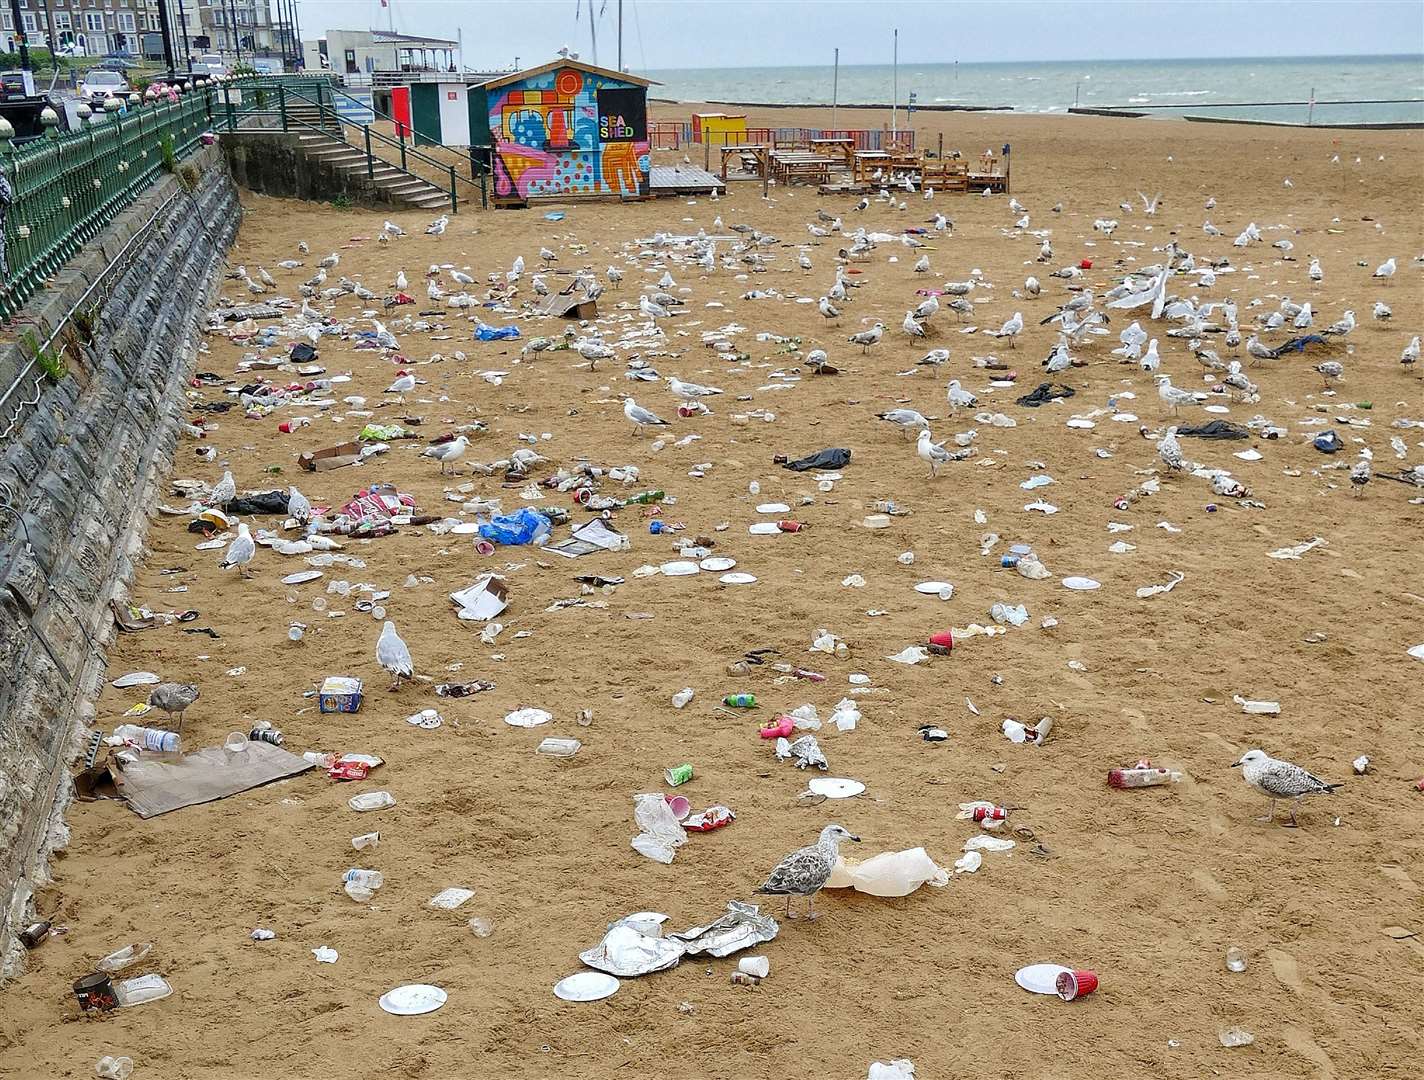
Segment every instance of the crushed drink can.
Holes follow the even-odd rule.
[[[273,728],[253,728],[249,734],[249,741],[259,741],[278,746],[283,745],[284,737],[280,730]]]
[[[728,706],[735,708],[754,708],[758,705],[754,694],[742,693],[738,694],[732,694],[724,696],[723,703]]]
[[[778,529],[782,532],[794,533],[811,528],[809,524],[793,520],[778,520],[777,525]]]
[[[586,487],[582,487],[573,490],[572,495],[574,502],[579,505],[587,505],[592,497],[593,493],[591,489]]]
[[[669,786],[679,786],[690,781],[694,775],[694,766],[689,763],[683,763],[665,769],[665,778]]]
[[[972,810],[971,817],[976,822],[1005,820],[1008,815],[1008,809],[1001,806],[993,806],[991,807],[976,807]]]

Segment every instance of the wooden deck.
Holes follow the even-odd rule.
[[[650,174],[650,189],[653,196],[672,195],[707,194],[725,191],[725,182],[716,175],[696,166],[684,165],[653,165]]]

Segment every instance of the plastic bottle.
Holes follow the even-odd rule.
[[[334,753],[325,753],[308,751],[301,754],[304,760],[322,769],[330,769],[338,759],[338,755]]]
[[[629,504],[647,505],[664,501],[666,497],[665,493],[662,489],[649,490],[651,491],[642,492],[629,498],[625,501]]]
[[[685,687],[672,697],[672,705],[677,709],[682,709],[693,699],[695,691],[690,687]]]
[[[114,734],[125,741],[146,750],[169,752],[178,752],[180,748],[180,738],[179,733],[131,724],[123,724],[116,728]]]
[[[1234,973],[1240,973],[1245,971],[1247,967],[1247,960],[1245,952],[1240,947],[1232,945],[1225,953],[1225,964],[1228,970]]]
[[[117,1056],[105,1055],[96,1062],[96,1075],[105,1080],[127,1080],[132,1075],[133,1069],[132,1059],[126,1056]]]
[[[346,871],[343,877],[345,883],[374,892],[382,887],[384,880],[383,874],[379,871],[355,868],[351,868]]]
[[[1149,787],[1178,782],[1182,779],[1183,772],[1153,767],[1139,767],[1135,768],[1109,770],[1108,783],[1111,787],[1123,789]]]
[[[752,708],[756,707],[756,699],[754,694],[732,694],[724,696],[723,703],[727,706],[737,708]]]

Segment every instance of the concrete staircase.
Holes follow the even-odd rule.
[[[334,135],[326,135],[305,129],[298,132],[298,143],[307,157],[318,160],[339,171],[367,176],[368,182],[394,200],[413,206],[430,209],[448,208],[450,204],[449,192],[373,154],[368,168],[367,152],[343,141]]]

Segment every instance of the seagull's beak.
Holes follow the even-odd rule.
[[[1242,766],[1244,762],[1244,758],[1232,763],[1230,767],[1234,767],[1233,768]]]
[[[850,840],[854,842],[861,842],[861,838],[858,836],[852,834],[848,834],[847,837]]]

